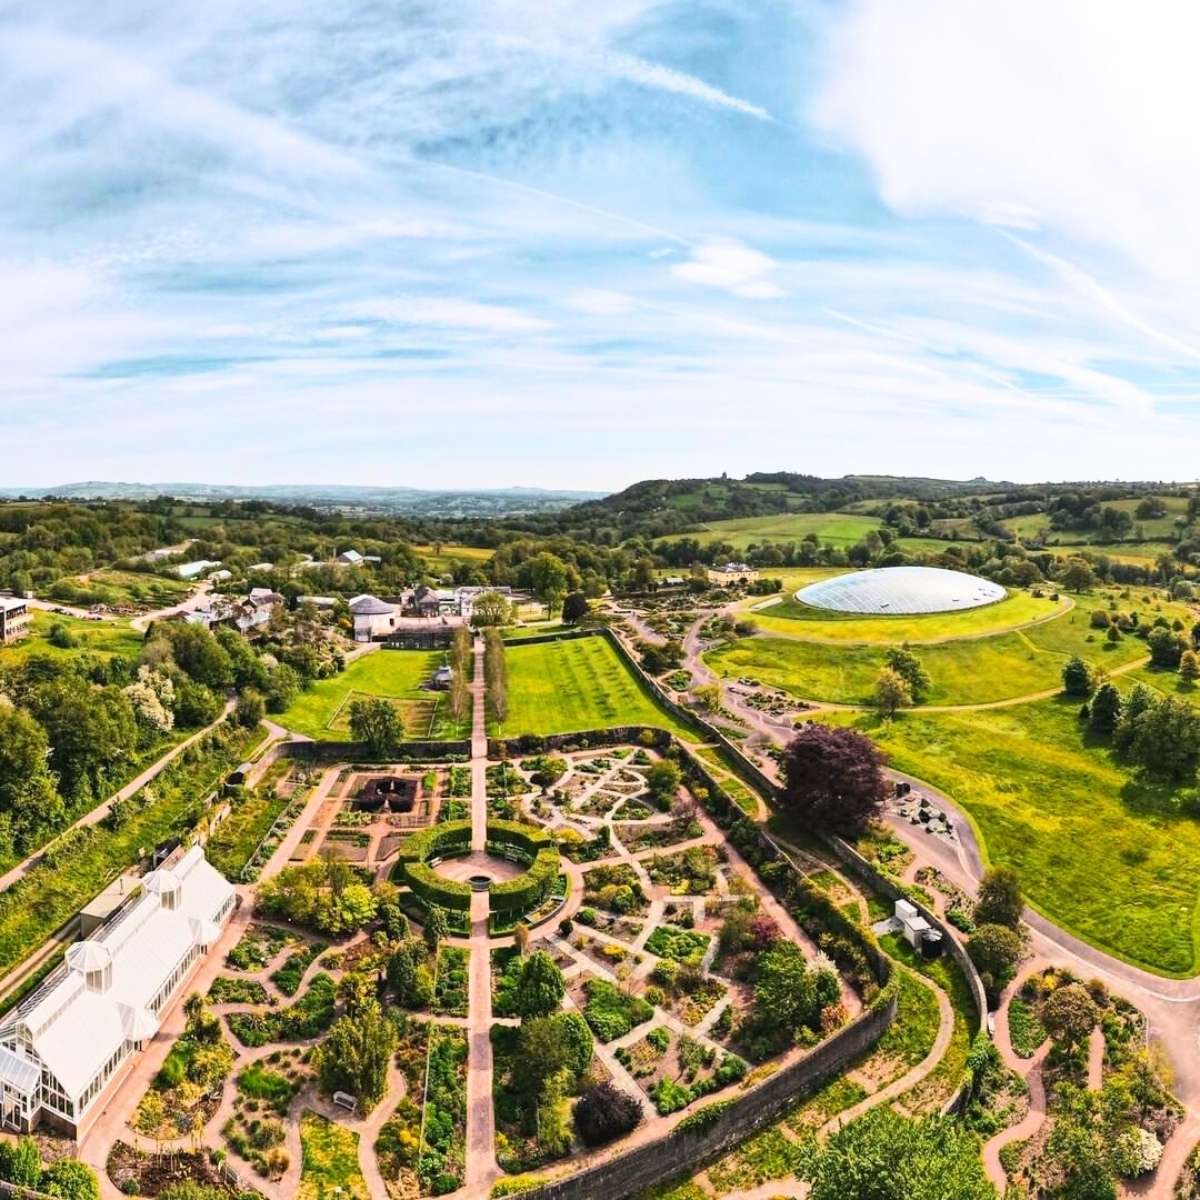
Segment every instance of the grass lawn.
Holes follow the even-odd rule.
[[[348,714],[350,701],[355,698],[386,697],[397,703],[404,721],[406,738],[415,739],[450,739],[465,737],[469,731],[469,718],[457,723],[451,718],[446,694],[424,690],[421,685],[432,676],[445,657],[442,651],[380,650],[355,659],[340,675],[316,682],[311,690],[300,694],[294,704],[276,719],[288,729],[324,741],[350,741]]]
[[[91,621],[34,609],[31,613],[31,631],[26,638],[0,649],[0,666],[17,664],[33,654],[57,658],[71,658],[85,652],[106,656],[121,655],[135,658],[141,654],[144,638],[125,621],[102,620]],[[64,625],[78,642],[78,647],[62,648],[51,644],[48,639],[49,631],[55,624]]]
[[[848,547],[860,541],[868,532],[881,528],[879,518],[858,514],[836,513],[788,513],[706,522],[688,537],[694,536],[702,545],[718,541],[731,544],[737,551],[743,551],[753,544],[799,542],[809,533],[816,534],[822,544]]]
[[[1006,599],[994,604],[963,611],[927,615],[866,617],[827,612],[798,602],[790,597],[744,614],[763,630],[792,637],[833,642],[895,644],[906,643],[917,644],[983,635],[1014,629],[1047,617],[1057,609],[1066,609],[1068,601],[1058,603],[1021,592],[1012,592]]]
[[[875,681],[884,663],[884,648],[854,645],[835,648],[817,643],[779,638],[748,638],[706,652],[705,663],[726,678],[749,676],[805,699],[848,704],[872,704]],[[1058,686],[1063,658],[1031,647],[1016,633],[986,639],[961,641],[922,647],[919,656],[933,682],[925,703],[935,705],[978,704],[1035,694]]]
[[[900,1103],[905,1110],[914,1114],[938,1113],[962,1083],[966,1069],[966,1062],[979,1017],[967,980],[958,965],[948,956],[929,961],[923,960],[899,934],[888,934],[880,939],[880,944],[889,955],[922,975],[944,991],[949,999],[954,1016],[954,1024],[949,1045],[938,1064],[929,1076],[900,1097]]]
[[[625,725],[647,725],[665,729],[692,743],[698,737],[653,701],[605,638],[597,636],[582,639],[510,646],[505,651],[508,676],[508,716],[501,731],[504,736],[561,733]]]
[[[311,1111],[304,1111],[301,1120],[302,1168],[299,1195],[302,1200],[369,1200],[369,1193],[358,1163],[358,1147],[359,1135]]]
[[[1029,901],[1055,923],[1103,949],[1160,974],[1190,976],[1197,971],[1198,900],[1196,879],[1200,874],[1200,821],[1181,812],[1179,797],[1168,788],[1146,782],[1116,760],[1108,748],[1094,742],[1079,723],[1077,702],[1053,700],[965,714],[903,714],[888,724],[871,715],[824,713],[822,719],[855,725],[876,738],[894,765],[944,790],[969,813],[989,863],[1006,865],[1018,870]]]
[[[100,569],[83,576],[69,577],[50,586],[46,598],[85,603],[130,604],[148,608],[165,607],[179,602],[191,592],[193,585],[188,581],[141,572]]]

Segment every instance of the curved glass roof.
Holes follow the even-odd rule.
[[[874,615],[935,613],[978,607],[1001,600],[1007,595],[1002,585],[965,573],[934,567],[900,566],[859,571],[811,584],[795,593],[796,600],[814,607],[841,612]]]

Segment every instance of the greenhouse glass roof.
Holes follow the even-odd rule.
[[[882,568],[851,573],[812,584],[795,593],[796,600],[814,607],[839,612],[876,615],[937,613],[988,605],[1006,597],[1006,590],[996,583],[964,573],[940,568],[911,566]]]

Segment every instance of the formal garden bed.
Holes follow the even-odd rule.
[[[374,1146],[380,1168],[392,1200],[409,1200],[415,1196],[443,1195],[460,1187],[465,1177],[466,1079],[467,1040],[465,1030],[410,1021],[403,1023],[396,1058],[405,1078],[406,1093],[380,1131]]]
[[[236,1077],[234,1111],[222,1129],[222,1135],[233,1154],[251,1165],[258,1175],[271,1180],[279,1180],[289,1167],[289,1158],[283,1146],[286,1136],[284,1121],[288,1116],[292,1102],[309,1075],[305,1065],[305,1053],[296,1048],[276,1051],[246,1066]]]
[[[1146,1041],[1144,1016],[1133,1005],[1111,993],[1098,979],[1084,983],[1065,970],[1053,968],[1031,975],[1018,994],[1029,1012],[1021,1019],[1037,1023],[1052,1042],[1043,1064],[1043,1081],[1048,1099],[1047,1120],[1035,1136],[1026,1142],[1005,1148],[1002,1161],[1014,1185],[1038,1200],[1063,1193],[1063,1187],[1081,1186],[1086,1177],[1096,1189],[1142,1178],[1157,1166],[1164,1146],[1181,1119],[1184,1111],[1169,1091],[1170,1078],[1161,1055]],[[1090,1036],[1098,1026],[1105,1042],[1099,1090],[1089,1090],[1088,1065]],[[1025,1046],[1037,1035],[1030,1032]]]
[[[165,1140],[187,1135],[197,1136],[218,1109],[224,1084],[234,1063],[234,1052],[223,1036],[220,1022],[197,995],[186,1002],[188,1016],[184,1031],[175,1041],[151,1085],[142,1098],[130,1122],[136,1131],[156,1140]]]
[[[265,1012],[235,1012],[226,1014],[226,1020],[232,1033],[243,1046],[251,1049],[271,1043],[299,1042],[311,1040],[327,1030],[334,1019],[336,994],[335,984],[329,974],[319,973],[311,980],[302,996],[290,1006]]]
[[[110,1148],[105,1170],[114,1185],[124,1194],[154,1198],[165,1191],[184,1185],[194,1185],[210,1190],[210,1194],[237,1200],[247,1195],[247,1189],[230,1182],[210,1153],[200,1150],[154,1153],[141,1150],[119,1139]]]

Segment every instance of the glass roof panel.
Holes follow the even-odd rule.
[[[979,607],[1004,599],[1007,593],[1001,585],[966,573],[931,567],[903,566],[858,571],[812,584],[794,594],[799,602],[827,610],[868,615],[916,614],[944,612]]]

